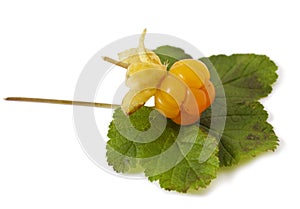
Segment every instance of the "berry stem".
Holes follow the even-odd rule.
[[[120,105],[103,103],[97,103],[80,101],[64,100],[50,99],[36,98],[18,97],[8,97],[3,100],[10,101],[27,102],[46,103],[54,104],[69,105],[88,106],[102,108],[110,108],[114,109],[120,107]]]
[[[127,69],[129,65],[129,64],[115,60],[109,57],[104,56],[103,59],[105,61],[109,62],[113,64],[121,67]]]

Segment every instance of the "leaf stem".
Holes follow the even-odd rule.
[[[8,97],[3,100],[10,101],[26,102],[45,103],[55,104],[66,105],[73,105],[84,106],[88,106],[102,108],[110,108],[114,109],[120,107],[120,105],[114,104],[101,103],[97,103],[81,101],[63,100],[51,99],[37,98],[19,97]]]

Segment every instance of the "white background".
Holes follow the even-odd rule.
[[[20,103],[0,101],[0,208],[102,208],[106,207],[121,208],[218,208],[299,208],[299,145],[299,71],[299,23],[300,15],[297,1],[146,1],[55,1],[10,1],[0,2],[0,97],[15,96],[24,96],[65,99],[72,99],[76,82],[85,64],[96,52],[106,45],[122,37],[140,33],[146,26],[149,32],[169,34],[184,39],[196,46],[207,56],[215,54],[249,53],[266,54],[279,65],[279,79],[275,86],[272,95],[262,101],[270,114],[270,119],[281,142],[277,151],[259,157],[254,160],[231,171],[221,172],[208,189],[198,194],[181,194],[163,191],[156,185],[145,180],[135,180],[122,178],[109,174],[95,166],[86,156],[79,145],[73,123],[72,107],[41,104]],[[105,111],[97,110],[98,117],[103,117]],[[103,118],[108,123],[110,118]]]

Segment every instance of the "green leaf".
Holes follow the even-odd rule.
[[[206,187],[216,175],[219,165],[217,154],[217,146],[216,141],[213,137],[209,137],[204,133],[195,125],[191,126],[181,127],[174,123],[170,120],[166,120],[161,114],[149,107],[143,107],[128,118],[120,109],[116,110],[113,117],[108,134],[109,140],[107,144],[107,162],[118,172],[129,173],[137,168],[141,168],[149,178],[150,181],[158,180],[163,188],[170,190],[175,190],[181,192],[185,192],[189,189],[197,189],[200,187]],[[207,155],[208,159],[204,162],[200,161],[200,154]],[[206,149],[202,150],[205,141]],[[149,138],[152,134],[153,138]],[[151,133],[152,131],[156,134]]]
[[[149,157],[160,153],[162,147],[157,146],[158,143],[167,148],[173,140],[172,139],[176,133],[176,129],[172,127],[170,123],[166,128],[164,124],[165,118],[155,110],[151,115],[152,108],[146,107],[142,107],[128,118],[120,108],[116,109],[113,116],[113,120],[109,127],[108,136],[110,140],[107,143],[107,162],[113,167],[115,171],[124,173],[129,171],[138,167],[139,162],[141,158]],[[165,130],[159,138],[157,135],[161,133],[164,126]],[[145,141],[150,141],[146,144]],[[151,132],[149,130],[151,126]]]
[[[221,166],[229,166],[233,164],[237,164],[241,159],[248,159],[269,150],[275,150],[278,144],[278,140],[271,125],[267,122],[268,115],[259,102],[235,103],[227,102],[227,116],[213,116],[221,120],[222,117],[226,119],[226,124],[219,143],[219,158]],[[211,122],[214,118],[211,115],[211,111],[207,111],[202,115],[201,122],[201,127],[208,129],[210,128]],[[211,130],[217,134],[221,130]]]
[[[230,56],[222,55],[217,55],[206,58],[200,59],[207,65],[211,72],[211,80],[215,85],[216,89],[220,88],[224,88],[227,100],[230,100],[235,102],[252,101],[256,101],[261,98],[267,96],[272,90],[272,85],[276,80],[278,76],[276,73],[277,67],[274,62],[270,60],[267,56],[263,55],[249,54],[235,54]],[[222,83],[218,82],[220,77],[221,82]],[[221,91],[217,91],[217,95]]]
[[[278,139],[273,130],[273,128],[267,121],[268,115],[261,104],[257,100],[268,95],[272,89],[271,85],[276,81],[277,77],[276,71],[278,67],[269,58],[263,55],[245,54],[237,54],[229,56],[222,55],[209,57],[200,59],[206,63],[211,72],[212,77],[212,81],[216,86],[216,99],[212,107],[202,114],[200,123],[202,128],[208,130],[219,121],[226,120],[224,131],[220,129],[211,130],[216,136],[221,135],[219,146],[219,158],[221,166],[229,166],[233,164],[237,164],[241,159],[248,159],[269,150],[275,150],[278,144]],[[227,112],[225,115],[223,111],[218,111],[224,109],[222,102],[224,99],[222,95],[222,87],[225,90]],[[216,111],[212,114],[212,109]],[[222,80],[220,81],[217,76]],[[213,72],[215,68],[216,72]]]
[[[188,59],[192,58],[190,55],[185,53],[185,51],[180,48],[175,47],[167,45],[163,46],[161,46],[153,50],[159,57],[162,63],[164,64],[168,64],[168,69],[167,67],[168,71],[170,68],[176,61],[184,59]]]
[[[277,67],[267,56],[251,54],[236,54],[231,56],[219,55],[201,59],[209,68],[211,75],[211,79],[215,86],[216,92],[216,98],[212,106],[201,115],[200,128],[195,125],[181,127],[175,124],[170,120],[165,121],[163,116],[151,108],[144,107],[127,118],[120,109],[116,110],[109,128],[108,136],[110,139],[107,144],[107,162],[118,172],[129,173],[133,171],[143,171],[150,181],[159,181],[160,186],[167,190],[174,190],[180,192],[186,192],[191,189],[205,188],[216,175],[219,166],[229,166],[237,163],[244,159],[249,159],[266,151],[275,150],[278,145],[278,139],[273,130],[272,126],[267,122],[268,114],[258,100],[268,95],[272,89],[271,85],[275,82],[278,77],[276,73]],[[171,46],[163,46],[154,50],[158,55],[163,63],[169,63],[169,67],[175,62],[181,59],[192,58],[182,50]],[[216,138],[220,138],[218,144]]]
[[[158,180],[161,187],[167,190],[174,190],[180,192],[186,192],[189,190],[197,190],[200,188],[204,188],[210,184],[211,180],[215,178],[219,167],[219,161],[217,156],[218,150],[216,149],[217,145],[216,139],[212,137],[207,137],[207,134],[199,130],[197,138],[188,154],[182,156],[183,159],[175,166],[167,171],[157,175],[151,176],[149,178],[150,181],[154,181]],[[210,156],[205,162],[201,162],[199,158],[202,153],[205,152]],[[209,143],[210,147],[206,146],[204,147],[204,142]],[[178,155],[182,154],[182,152],[179,152]],[[210,153],[213,149],[215,150]]]

